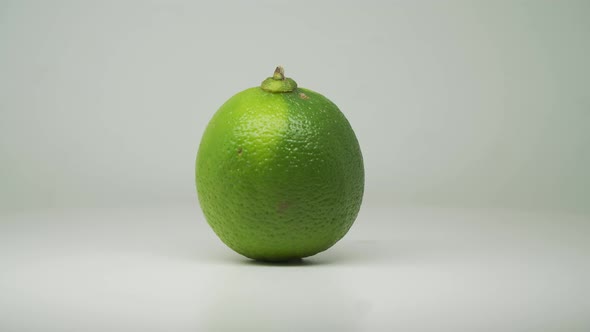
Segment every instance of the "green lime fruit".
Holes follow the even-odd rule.
[[[310,256],[330,248],[346,234],[356,218],[360,208],[364,189],[364,169],[362,156],[358,141],[349,123],[337,106],[321,94],[297,86],[296,81],[285,77],[282,67],[278,67],[273,75],[262,82],[261,86],[244,90],[227,100],[214,115],[203,134],[196,160],[196,182],[199,201],[208,223],[220,239],[234,251],[252,259],[268,261],[283,261]]]

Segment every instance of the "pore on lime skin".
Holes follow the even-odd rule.
[[[221,240],[233,250],[249,258],[268,261],[283,261],[310,256],[330,248],[346,234],[355,220],[361,205],[364,188],[364,172],[363,159],[357,139],[348,121],[335,104],[320,94],[297,86],[296,81],[285,77],[283,69],[279,66],[272,76],[263,81],[261,85],[238,93],[223,104],[210,121],[202,137],[196,161],[196,184],[200,204],[208,223]]]

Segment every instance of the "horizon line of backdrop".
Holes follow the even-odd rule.
[[[383,206],[433,205],[437,206],[541,209],[589,212],[590,204],[590,1],[405,1],[321,2],[257,1],[253,2],[133,1],[80,2],[59,0],[51,1],[1,1],[0,6],[0,179],[0,210],[84,207],[113,207],[197,204],[194,181],[194,160],[202,133],[216,109],[233,94],[259,84],[280,63],[301,86],[320,92],[340,106],[358,136],[366,163],[366,205]]]

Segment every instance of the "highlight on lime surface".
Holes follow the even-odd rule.
[[[196,183],[199,202],[208,224],[224,243],[238,253],[253,259],[267,261],[285,261],[314,255],[331,247],[347,233],[358,215],[364,191],[364,167],[360,147],[351,125],[336,105],[319,93],[299,87],[293,79],[285,77],[283,67],[277,67],[272,77],[265,79],[260,86],[250,88],[238,93],[225,102],[214,115],[206,128],[200,143],[196,161]]]

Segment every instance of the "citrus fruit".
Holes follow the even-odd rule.
[[[357,139],[348,121],[335,104],[320,94],[297,86],[296,81],[285,77],[282,67],[278,67],[273,76],[264,80],[260,86],[244,90],[227,100],[214,115],[203,134],[196,160],[196,182],[199,201],[207,222],[220,239],[233,250],[249,258],[268,261],[282,261],[310,256],[330,248],[347,233],[359,213],[364,187],[364,173],[363,160]]]

